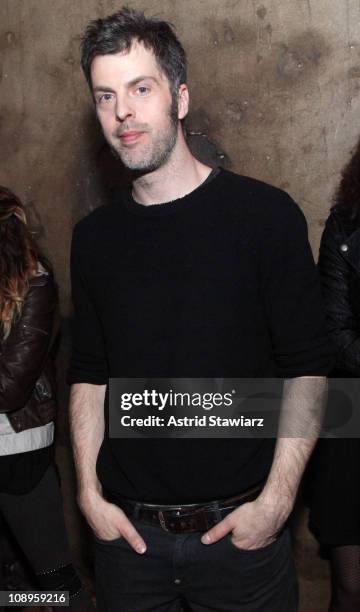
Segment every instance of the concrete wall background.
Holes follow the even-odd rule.
[[[300,204],[308,220],[311,243],[316,257],[322,227],[340,171],[358,137],[360,113],[360,1],[355,0],[134,0],[128,3],[173,22],[188,52],[191,111],[188,124],[193,148],[212,163],[225,163],[237,172],[251,175],[286,189]],[[121,6],[121,2],[112,0],[0,0],[0,183],[11,187],[28,204],[31,221],[45,250],[52,260],[60,287],[62,315],[66,319],[70,313],[68,260],[71,231],[74,223],[102,201],[102,177],[117,181],[118,166],[110,159],[93,115],[87,88],[79,67],[79,37],[89,20],[112,12]],[[300,556],[307,554],[306,536],[302,530]],[[304,579],[312,580],[313,575],[304,561]]]

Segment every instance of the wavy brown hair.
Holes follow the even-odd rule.
[[[38,248],[27,226],[27,221],[24,208],[19,198],[6,187],[0,186],[0,326],[0,336],[6,340],[13,324],[21,312],[23,301],[29,287],[29,280],[38,274],[39,267],[38,263],[43,261]]]
[[[352,156],[343,169],[340,183],[335,193],[333,204],[331,210],[337,212],[346,220],[355,224],[360,225],[360,139],[352,153]]]

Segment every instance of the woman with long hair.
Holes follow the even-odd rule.
[[[334,612],[358,612],[360,608],[360,439],[342,439],[320,440],[314,455],[310,469],[309,480],[310,506],[309,527],[319,541],[328,551],[331,569],[332,593],[329,611]],[[324,302],[330,335],[336,348],[336,367],[333,377],[360,377],[360,140],[350,160],[345,167],[323,234],[320,247],[319,264]]]
[[[57,293],[50,265],[40,252],[28,228],[25,211],[19,199],[8,189],[0,186],[0,519],[7,525],[27,558],[35,575],[37,587],[42,591],[57,590],[70,591],[70,609],[81,611],[92,609],[90,598],[84,590],[72,563],[63,516],[61,493],[53,456],[54,422],[56,411],[54,368],[51,353],[58,326],[57,305]]]

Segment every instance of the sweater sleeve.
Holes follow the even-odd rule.
[[[108,369],[102,328],[91,293],[87,279],[86,256],[86,249],[81,232],[81,227],[76,226],[73,235],[71,251],[71,283],[74,312],[72,331],[72,354],[67,376],[68,384],[81,383],[87,383],[101,385],[108,383]]]
[[[325,375],[329,373],[333,359],[331,347],[327,333],[319,279],[308,240],[306,220],[300,209],[288,195],[282,193],[277,202],[268,205],[261,228],[262,236],[260,246],[260,270],[263,301],[272,343],[274,357],[279,376],[294,377],[309,375]]]

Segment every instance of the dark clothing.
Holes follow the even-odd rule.
[[[48,423],[54,420],[56,409],[53,365],[49,357],[49,352],[56,333],[58,321],[56,317],[57,299],[54,281],[51,275],[43,274],[31,279],[20,316],[13,327],[7,339],[0,344],[0,413],[7,413],[13,429],[17,432]]]
[[[56,397],[54,365],[50,355],[50,351],[58,329],[57,302],[57,291],[52,274],[43,274],[30,280],[29,289],[25,297],[21,314],[12,329],[7,339],[0,344],[0,413],[6,413],[13,430],[17,432],[48,424],[55,420],[56,410]],[[20,494],[30,492],[41,478],[53,458],[53,447],[47,446],[32,451],[0,456],[0,492],[12,494]]]
[[[71,563],[71,558],[62,509],[63,505],[58,475],[53,463],[48,468],[43,476],[31,492],[21,495],[15,495],[0,493],[0,515],[5,521],[27,558],[35,574],[40,574],[47,570],[56,569]]]
[[[320,439],[317,445],[309,465],[309,470],[306,480],[306,495],[309,508],[309,529],[323,546],[333,546],[360,545],[360,440],[356,438],[350,439]]]
[[[337,213],[332,213],[327,221],[321,242],[319,258],[319,267],[324,303],[330,336],[337,349],[336,362],[336,372],[340,376],[342,372],[346,375],[359,376],[360,372],[360,228],[353,223],[346,221]]]
[[[69,591],[70,601],[70,609],[79,612],[89,612],[94,609],[87,594],[82,587],[80,580],[73,565],[62,508],[62,499],[58,476],[54,463],[48,468],[34,488],[29,492],[20,496],[0,493],[0,536],[5,523],[20,546],[33,571],[35,587],[44,591],[51,590],[60,590]],[[1,572],[2,568],[2,548],[0,544],[0,590],[3,589]]]
[[[40,435],[35,444],[39,443],[35,450],[0,456],[0,523],[5,522],[13,534],[35,573],[38,587],[42,590],[68,590],[70,594],[70,609],[84,612],[93,608],[71,563],[71,557],[64,520],[60,487],[53,459],[53,444],[41,449],[40,444],[45,442]],[[58,328],[57,307],[57,293],[52,274],[42,274],[30,280],[20,316],[12,328],[7,339],[1,343],[0,366],[0,412],[6,413],[14,431],[9,436],[22,439],[24,430],[35,431],[47,425],[51,428],[56,415],[55,378],[54,366],[50,356],[50,351]],[[0,591],[1,587],[1,568],[2,562],[0,549]],[[24,436],[32,436],[29,431]]]
[[[54,445],[49,446],[31,451],[1,456],[0,459],[0,494],[2,493],[18,495],[28,493],[35,487],[44,474],[51,462],[54,461]]]
[[[75,313],[72,360],[68,378],[70,383],[106,384],[109,377],[290,377],[328,373],[329,349],[325,333],[317,276],[307,237],[306,223],[300,209],[285,193],[266,184],[222,170],[217,176],[181,199],[166,204],[146,206],[135,203],[129,193],[119,194],[110,205],[97,209],[75,227],[72,248],[72,285]],[[256,484],[267,476],[272,462],[274,440],[225,440],[137,440],[111,439],[106,435],[98,457],[98,476],[109,499],[121,496],[152,503],[190,503],[230,497]]]
[[[234,545],[229,534],[216,543],[206,546],[201,543],[199,534],[177,535],[167,533],[156,527],[133,521],[135,527],[147,543],[147,552],[142,556],[133,551],[124,538],[108,542],[95,540],[95,566],[97,590],[97,604],[100,610],[108,612],[180,612],[182,600],[189,604],[192,612],[260,612],[294,612],[297,608],[297,585],[295,569],[291,554],[290,536],[287,530],[273,543],[264,548],[255,550],[241,550]]]
[[[336,363],[333,375],[339,377],[356,377],[360,375],[360,229],[352,222],[346,220],[338,213],[333,212],[327,220],[320,247],[319,268],[325,309],[330,336],[336,348]],[[310,508],[309,525],[312,532],[323,545],[340,546],[360,544],[360,439],[339,439],[331,440],[321,439],[318,443],[311,461],[307,478],[307,495]]]

